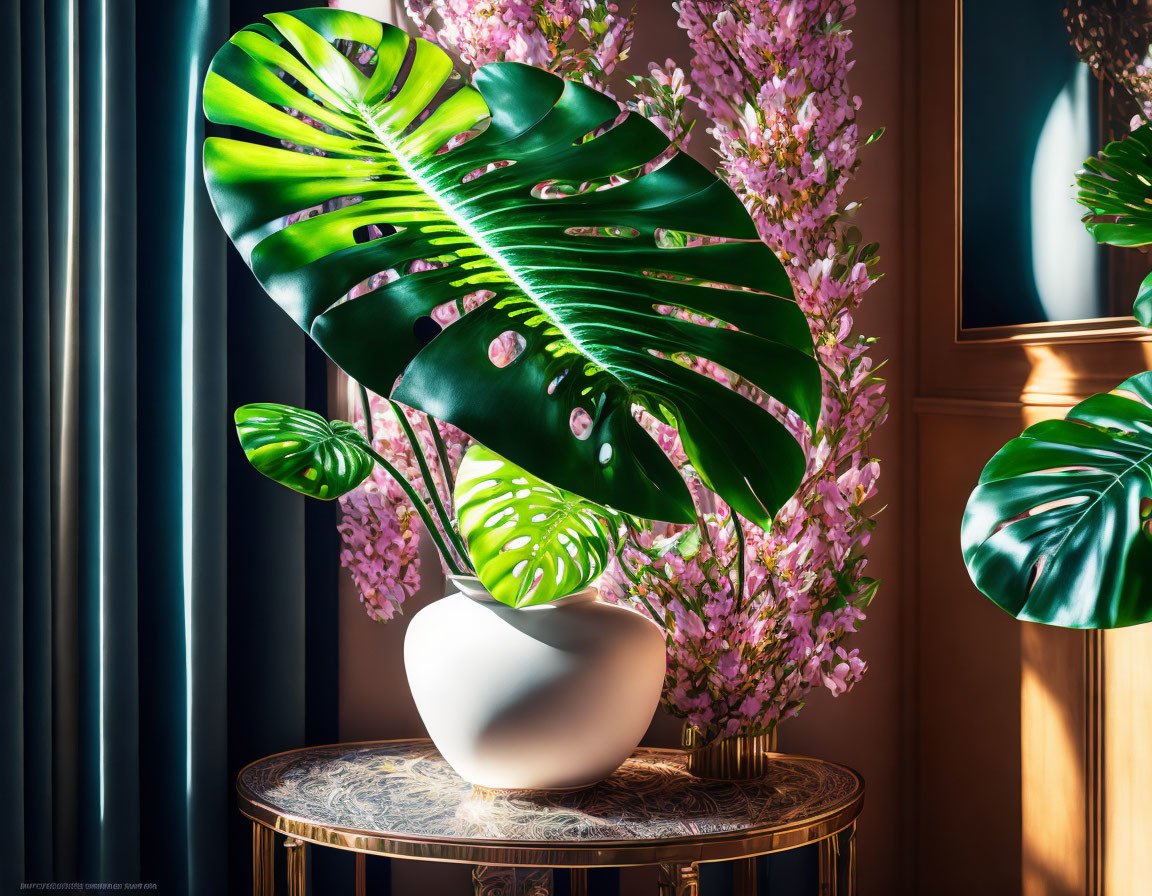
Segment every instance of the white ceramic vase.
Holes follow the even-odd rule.
[[[453,578],[458,591],[429,605],[412,617],[405,639],[404,662],[413,698],[430,736],[444,757],[466,781],[491,789],[570,789],[590,785],[612,774],[638,745],[657,707],[666,668],[664,634],[650,619],[626,607],[599,602],[593,587],[548,605],[518,609],[496,602],[476,579]]]

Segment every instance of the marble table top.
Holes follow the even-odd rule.
[[[477,789],[460,778],[427,739],[322,746],[292,751],[261,759],[243,770],[236,781],[240,807],[247,816],[298,839],[367,853],[482,864],[583,867],[733,859],[800,846],[830,836],[850,824],[862,808],[863,779],[849,768],[819,759],[774,753],[769,772],[758,781],[722,782],[689,776],[681,751],[641,748],[610,778],[592,787],[570,792],[523,791],[496,792]]]

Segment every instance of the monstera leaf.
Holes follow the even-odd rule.
[[[455,500],[461,528],[479,579],[496,599],[515,608],[544,603],[585,588],[605,569],[620,520],[617,515],[574,494],[544,482],[478,444],[466,452],[455,483]]]
[[[1077,200],[1090,210],[1084,220],[1087,228],[1097,242],[1127,247],[1152,245],[1152,124],[1145,124],[1119,140],[1111,143],[1096,157],[1086,160],[1084,170],[1076,175],[1079,189]],[[1139,323],[1145,327],[1152,326],[1152,273],[1141,284],[1133,312]]]
[[[962,548],[969,573],[978,587],[997,604],[1020,619],[1078,628],[1111,628],[1152,621],[1152,371],[1129,379],[1110,394],[1093,396],[1075,407],[1065,419],[1037,423],[999,451],[987,465],[968,503],[962,527]]]
[[[248,459],[257,470],[272,479],[307,496],[328,500],[336,498],[359,486],[372,471],[374,462],[368,452],[369,445],[363,435],[350,424],[342,421],[327,421],[318,414],[284,405],[261,403],[242,406],[235,413],[235,421],[241,444]]]
[[[372,389],[453,424],[533,474],[597,502],[653,519],[694,520],[691,496],[675,468],[633,417],[638,406],[679,427],[686,453],[703,480],[740,513],[762,524],[792,495],[805,469],[802,451],[783,426],[750,400],[691,369],[689,361],[705,358],[772,395],[811,424],[819,413],[820,380],[807,325],[781,263],[757,237],[756,227],[736,196],[708,170],[683,154],[646,169],[669,145],[657,127],[592,89],[521,64],[489,64],[467,85],[454,78],[450,60],[438,47],[368,18],[330,8],[277,14],[238,33],[215,55],[204,85],[204,108],[211,121],[247,130],[241,139],[210,137],[203,148],[206,180],[220,220],[268,293],[348,374]],[[443,307],[455,305],[464,316],[442,329]],[[489,354],[493,345],[512,345],[513,352]]]

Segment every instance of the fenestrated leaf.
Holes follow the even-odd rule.
[[[620,521],[618,514],[542,481],[478,444],[469,448],[462,461],[454,488],[461,533],[465,539],[478,577],[495,599],[514,607],[542,604],[581,590],[599,576],[606,566]]]
[[[962,526],[962,548],[968,571],[978,588],[1000,606],[1020,619],[1075,628],[1112,628],[1152,621],[1152,537],[1149,533],[1149,515],[1152,508],[1152,372],[1145,372],[1124,382],[1112,393],[1094,396],[1077,405],[1064,420],[1045,421],[1032,426],[998,452],[987,465],[968,503]]]
[[[235,413],[235,422],[241,444],[249,461],[262,474],[305,495],[326,500],[337,498],[360,485],[372,471],[374,462],[368,453],[368,442],[355,427],[344,421],[328,421],[316,413],[278,404],[258,403],[239,407]]]
[[[587,87],[521,64],[490,64],[444,100],[452,66],[442,50],[373,20],[334,9],[275,14],[239,33],[215,56],[205,82],[204,105],[209,119],[254,131],[245,141],[212,137],[205,143],[205,176],[221,221],[267,291],[347,373],[370,388],[452,423],[533,474],[592,500],[652,519],[694,520],[690,494],[674,467],[632,416],[635,404],[678,426],[689,458],[706,483],[743,515],[762,524],[792,495],[805,469],[802,451],[784,427],[754,403],[677,362],[685,356],[706,358],[752,382],[812,423],[820,410],[820,379],[808,328],[781,263],[758,238],[753,222],[730,189],[690,157],[676,154],[660,168],[611,186],[664,152],[669,143],[654,125],[633,113],[621,118],[615,101]],[[482,291],[489,299],[441,332],[432,319],[434,309]],[[364,74],[333,46],[338,39],[374,49],[374,61]],[[489,360],[489,345],[512,332],[522,351],[506,367]],[[383,271],[392,279],[352,299],[349,291]],[[285,217],[321,205],[344,206],[286,225]],[[690,311],[729,326],[711,326],[673,316],[668,310]],[[266,144],[265,137],[327,154],[298,153]],[[480,128],[480,135],[443,152],[450,139]],[[584,414],[591,425],[577,438],[571,420]],[[415,261],[434,261],[434,269],[409,273]],[[708,239],[677,240],[680,233]]]

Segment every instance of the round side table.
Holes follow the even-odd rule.
[[[493,792],[463,782],[426,738],[305,748],[275,755],[248,765],[237,777],[239,809],[253,821],[254,894],[274,896],[273,859],[275,831],[286,835],[289,896],[303,896],[308,843],[356,852],[356,896],[364,896],[364,855],[472,864],[476,896],[550,896],[554,868],[571,868],[573,894],[585,894],[588,868],[658,864],[660,896],[696,896],[699,884],[698,863],[742,859],[817,843],[820,857],[820,896],[855,896],[855,820],[863,805],[864,784],[860,775],[847,767],[817,759],[774,753],[769,772],[759,780],[739,782],[710,781],[688,775],[681,751],[640,748],[612,777],[591,788],[568,792]],[[743,862],[736,888],[750,893],[752,862]]]

